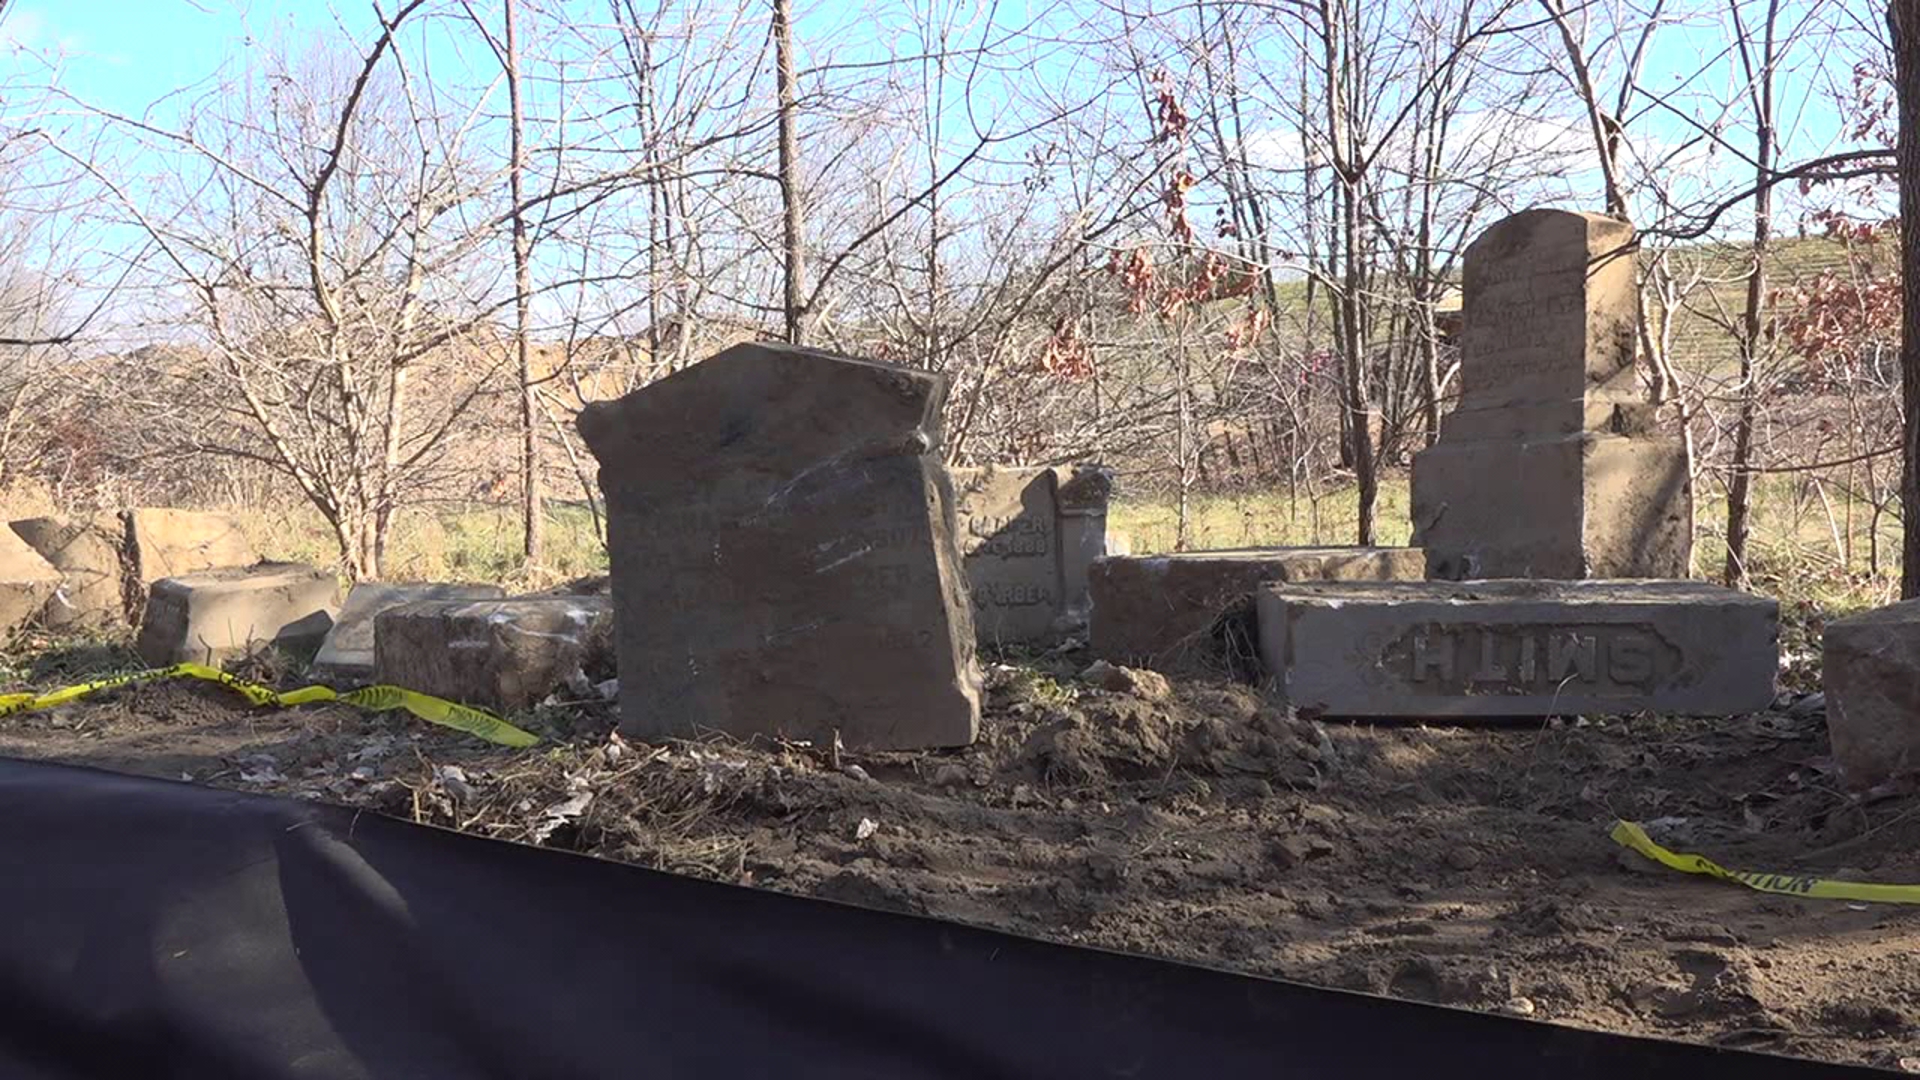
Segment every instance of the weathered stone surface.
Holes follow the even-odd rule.
[[[128,619],[125,583],[124,526],[118,517],[106,513],[89,518],[43,517],[11,522],[11,530],[59,572],[61,584],[39,614],[44,624],[54,629],[125,627]]]
[[[1412,478],[1413,543],[1426,549],[1430,575],[1437,578],[1669,578],[1686,576],[1691,540],[1691,489],[1681,439],[1657,430],[1657,416],[1633,365],[1637,291],[1634,279],[1635,236],[1631,225],[1611,217],[1532,209],[1494,224],[1471,245],[1465,258],[1461,405],[1444,419],[1440,442],[1415,455]]]
[[[22,539],[10,531],[0,529],[0,641],[9,638],[40,612],[54,594],[61,580],[59,572]]]
[[[362,582],[352,586],[314,660],[310,673],[316,680],[365,682],[373,679],[375,667],[375,620],[381,613],[410,603],[438,600],[475,600],[504,598],[505,590],[496,585],[433,583],[382,583]]]
[[[1419,580],[1425,576],[1425,557],[1418,548],[1302,547],[1201,551],[1155,556],[1112,556],[1096,561],[1090,575],[1092,609],[1090,643],[1094,655],[1117,663],[1141,665],[1162,670],[1224,670],[1234,654],[1251,654],[1249,597],[1260,584],[1297,581]]]
[[[608,504],[612,587],[618,616],[622,730],[642,738],[710,732],[830,741],[836,729],[848,746],[893,749],[967,744],[977,733],[980,676],[974,661],[975,637],[955,533],[954,494],[938,453],[945,380],[929,373],[786,346],[742,344],[615,401],[587,406],[578,426],[600,464],[600,482]]]
[[[1823,634],[1823,679],[1826,713],[1832,751],[1843,784],[1856,791],[1920,769],[1920,601],[1907,601],[1828,623]]]
[[[1269,585],[1257,594],[1261,657],[1274,687],[1294,707],[1337,716],[1420,717],[1495,717],[1650,711],[1698,715],[1728,715],[1764,709],[1772,700],[1777,662],[1777,603],[1768,599],[1700,583],[1681,581],[1544,582],[1500,581]]]
[[[227,515],[166,508],[140,508],[124,512],[130,564],[137,582],[149,586],[158,580],[222,568],[251,566],[260,560],[235,520]]]
[[[547,596],[482,600],[424,600],[381,611],[375,618],[375,680],[460,702],[500,710],[530,707],[566,686],[612,674],[613,602],[606,596]]]
[[[1091,605],[1087,582],[1092,563],[1106,554],[1106,512],[1112,485],[1112,472],[1097,465],[1074,467],[954,469],[960,542],[978,636],[982,644],[1048,644],[1084,629]]]
[[[315,649],[330,628],[338,604],[338,582],[333,573],[302,564],[281,563],[242,568],[226,568],[162,579],[152,585],[137,642],[137,651],[147,663],[158,666],[187,661],[214,665],[269,645],[294,651]]]

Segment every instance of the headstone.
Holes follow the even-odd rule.
[[[316,680],[342,682],[367,682],[373,679],[375,667],[375,619],[383,612],[417,601],[498,599],[507,595],[500,586],[479,584],[421,584],[361,582],[352,586],[314,660],[310,674]]]
[[[1774,600],[1690,581],[1500,581],[1294,584],[1264,587],[1256,596],[1261,656],[1272,685],[1291,706],[1327,715],[1362,717],[1517,717],[1649,711],[1722,717],[1766,708],[1772,700],[1777,662],[1778,612]]]
[[[612,677],[613,603],[605,596],[548,596],[483,600],[423,600],[379,612],[374,621],[375,680],[459,702],[499,710],[527,709],[563,689]]]
[[[956,538],[953,488],[938,454],[946,380],[922,371],[783,345],[738,345],[615,401],[586,406],[578,428],[598,460],[607,505],[613,598],[617,613],[622,731],[643,738],[709,733],[830,741],[836,732],[849,747],[896,749],[965,745],[977,733],[980,677],[974,659],[975,637]]]
[[[1494,224],[1469,247],[1465,257],[1461,404],[1444,419],[1439,442],[1415,455],[1412,473],[1413,544],[1425,547],[1434,578],[1676,578],[1688,575],[1693,496],[1681,437],[1662,433],[1634,363],[1637,305],[1634,229],[1621,219],[1553,210],[1529,210]]]
[[[1250,596],[1259,585],[1277,582],[1332,580],[1350,581],[1419,580],[1425,576],[1425,557],[1418,548],[1302,547],[1199,551],[1153,556],[1109,556],[1094,563],[1089,581],[1092,604],[1090,647],[1095,656],[1120,664],[1132,664],[1163,670],[1230,671],[1236,660],[1252,657]]]
[[[123,524],[115,515],[103,514],[88,518],[42,517],[11,522],[11,530],[59,572],[61,584],[41,612],[41,620],[51,629],[76,629],[125,628],[128,622]]]
[[[1826,713],[1832,752],[1843,786],[1858,791],[1920,769],[1920,601],[1907,601],[1828,623],[1824,629],[1822,666]]]
[[[204,571],[155,581],[150,592],[136,646],[141,657],[152,666],[164,666],[183,661],[215,665],[270,645],[297,653],[317,648],[331,627],[338,604],[338,582],[332,572],[301,564],[283,563]]]
[[[990,645],[1049,645],[1084,630],[1091,604],[1087,583],[1091,564],[1106,554],[1106,515],[1113,474],[1098,465],[1069,467],[959,469],[952,472],[957,495],[960,544],[979,642]]]
[[[260,560],[236,521],[227,515],[166,508],[142,508],[125,511],[126,535],[132,572],[140,585],[149,585],[161,579],[215,569],[252,566]]]
[[[7,530],[0,530],[0,641],[10,638],[28,622],[41,612],[60,584],[60,573],[21,538]]]

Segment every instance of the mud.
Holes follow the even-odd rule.
[[[1614,818],[1641,820],[1661,842],[1739,867],[1920,884],[1920,798],[1901,785],[1849,800],[1834,788],[1818,697],[1790,694],[1762,715],[1720,722],[1644,717],[1479,727],[1340,726],[1295,720],[1238,684],[1141,681],[1129,692],[1082,684],[1067,665],[993,668],[982,741],[963,752],[851,755],[802,744],[626,743],[590,705],[560,705],[517,718],[549,739],[533,752],[502,751],[413,721],[332,707],[253,713],[212,687],[161,685],[43,714],[0,718],[0,753],[80,762],[156,776],[345,803],[508,840],[541,843],[685,873],[1295,979],[1579,1025],[1920,1071],[1920,909],[1779,898],[1657,869],[1607,839]]]

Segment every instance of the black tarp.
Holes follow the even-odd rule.
[[[344,809],[54,765],[0,762],[0,1077],[787,1077],[963,1078],[1472,1076],[1619,1080],[1735,1075],[1756,1080],[1850,1075],[1833,1066],[1606,1034],[1314,988],[678,877],[590,858],[475,838]]]

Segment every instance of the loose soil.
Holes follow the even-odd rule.
[[[1920,799],[1907,788],[1850,800],[1834,788],[1818,696],[1787,695],[1767,714],[1711,722],[1646,716],[1501,727],[1350,726],[1292,718],[1237,683],[1194,681],[1114,691],[1076,680],[1072,660],[994,666],[980,743],[951,753],[860,755],[801,745],[628,744],[600,706],[556,706],[520,719],[548,739],[533,751],[506,751],[408,719],[330,707],[253,712],[215,686],[162,684],[0,722],[0,753],[368,807],[400,817],[711,878],[1298,980],[1598,1028],[1920,1071],[1920,909],[1781,898],[1658,869],[1608,840],[1613,819],[1638,819],[1667,846],[1704,853],[1731,867],[1920,883]]]

